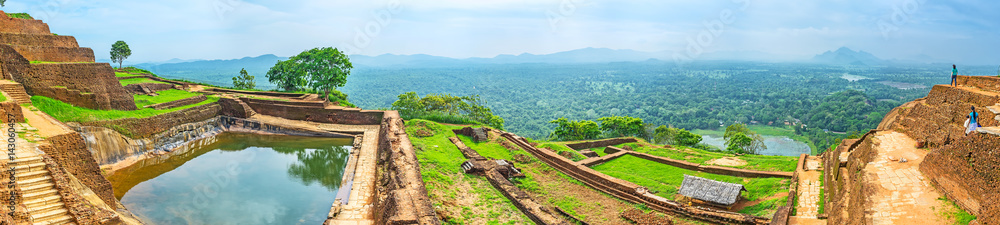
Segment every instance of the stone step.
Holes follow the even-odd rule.
[[[49,174],[49,170],[40,170],[38,171],[34,171],[22,173],[15,173],[15,178],[16,176],[18,180],[28,180],[36,178],[45,177]]]
[[[55,185],[51,182],[42,182],[40,183],[34,184],[30,186],[22,186],[22,188],[21,188],[24,193],[28,193],[34,191],[39,191],[44,189],[48,189],[53,188],[51,187]]]
[[[54,196],[49,196],[42,198],[38,198],[30,200],[27,200],[23,201],[26,207],[39,207],[46,204],[53,204],[59,202],[61,202],[61,197],[57,195],[52,195]]]
[[[38,222],[34,222],[33,225],[57,225],[70,224],[74,224],[72,216],[68,214],[66,214],[61,216],[57,217],[44,221]]]
[[[46,164],[42,162],[39,161],[34,163],[18,165],[15,165],[15,169],[16,173],[24,173],[34,171],[45,170],[45,168]]]
[[[34,224],[51,224],[47,222],[65,215],[68,215],[67,211],[64,207],[57,209],[39,213],[33,213],[35,212],[30,213],[32,218],[33,218]]]
[[[987,106],[987,110],[988,108],[992,113],[1000,115],[1000,104],[998,104],[991,106]]]
[[[19,157],[9,163],[19,164],[23,164],[26,162],[30,164],[31,163],[43,162],[42,161],[42,157],[38,156],[33,156],[29,157]],[[7,158],[5,157],[4,157],[5,159]]]
[[[46,197],[49,195],[54,195],[58,194],[56,189],[47,189],[47,190],[31,193],[26,193],[22,195],[24,200],[30,200],[42,198]]]
[[[52,178],[48,176],[43,176],[45,177],[40,177],[29,179],[17,179],[16,183],[21,186],[29,186],[34,185],[45,182],[50,182],[48,181]]]
[[[1000,136],[1000,127],[978,127],[976,131],[980,133],[989,134]]]
[[[63,209],[64,203],[60,201],[55,201],[48,204],[44,204],[32,207],[31,206],[27,207],[29,213],[37,214],[56,210],[61,209]]]

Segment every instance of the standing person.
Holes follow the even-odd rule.
[[[969,117],[967,126],[966,135],[967,135],[971,132],[975,131],[979,127],[977,118],[979,114],[975,111],[975,107],[973,106],[971,107],[972,111],[967,117]]]
[[[956,86],[957,82],[956,77],[957,79],[957,73],[958,71],[956,65],[953,64],[953,68],[952,72],[951,81],[952,86]]]

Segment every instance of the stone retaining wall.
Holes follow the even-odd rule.
[[[107,110],[135,110],[136,108],[133,97],[121,86],[108,63],[60,63],[55,64],[34,64],[14,76],[15,80],[23,85],[29,95],[40,95],[60,100],[75,105],[94,109]],[[70,89],[60,93],[61,86]]]
[[[224,97],[220,98],[218,102],[222,108],[221,109],[220,115],[239,118],[248,118],[253,115],[254,111],[246,105],[241,103],[238,99],[233,99]]]
[[[211,88],[207,91],[227,93],[247,94],[267,96],[296,98],[303,96],[307,94],[295,93],[274,92],[252,91],[233,90],[229,89]]]
[[[884,130],[892,130],[906,134],[918,141],[926,141],[930,147],[940,147],[964,136],[965,129],[963,126],[971,107],[975,106],[980,116],[980,125],[985,127],[1000,125],[998,121],[993,118],[994,114],[984,107],[1000,103],[1000,93],[984,93],[966,90],[945,85],[935,85],[930,92],[927,97],[907,103],[892,110],[883,120],[877,129]]]
[[[2,124],[6,124],[11,121],[9,121],[8,114],[14,117],[15,122],[25,122],[21,106],[14,102],[11,96],[6,96],[9,100],[5,102],[0,102],[0,118],[2,118]]]
[[[52,34],[44,35],[35,34],[11,33],[0,32],[0,43],[8,45],[37,46],[45,46],[58,47],[75,48],[79,47],[75,38],[72,36],[50,35]]]
[[[250,104],[275,105],[281,105],[296,106],[309,107],[322,108],[326,107],[326,102],[300,101],[294,101],[288,100],[290,101],[271,100],[250,98],[240,98],[240,100],[246,103]]]
[[[216,102],[203,105],[145,118],[128,118],[113,120],[84,122],[80,124],[87,126],[94,126],[110,128],[115,130],[122,134],[132,138],[146,138],[158,133],[165,131],[182,124],[203,121],[219,115],[221,108]]]
[[[32,46],[20,45],[13,45],[17,52],[30,61],[62,62],[94,62],[95,60],[93,50],[89,48],[71,47]]]
[[[129,84],[124,87],[131,94],[147,94],[143,91],[143,87],[145,87],[151,91],[155,92],[165,90],[174,89],[174,84],[152,83],[141,83],[137,84]]]
[[[1000,92],[1000,77],[994,76],[958,76],[956,79],[956,84],[961,85],[976,87],[989,91],[996,92]]]
[[[53,159],[60,166],[75,177],[82,183],[88,187],[112,209],[116,209],[118,204],[113,192],[112,185],[102,174],[99,166],[92,155],[88,150],[85,142],[80,134],[76,132],[65,133],[47,138],[44,142],[38,145],[38,148]]]
[[[934,185],[937,189],[942,191],[948,198],[956,202],[961,208],[978,217],[979,224],[1000,224],[1000,204],[996,201],[1000,196],[1000,154],[1000,137],[994,135],[978,134],[960,140],[950,145],[931,151],[920,165],[919,169]]]
[[[78,194],[79,191],[74,189],[70,183],[72,182],[70,176],[63,172],[62,167],[53,159],[47,155],[43,155],[43,161],[46,165],[46,168],[49,172],[55,188],[58,192],[64,205],[76,224],[123,224],[122,219],[115,213],[106,209],[96,206],[89,202]]]
[[[0,11],[0,33],[22,33],[39,34],[52,35],[49,30],[48,25],[44,23],[40,20],[26,19],[14,18],[9,17],[4,11]]]
[[[379,141],[376,180],[375,194],[376,198],[373,207],[375,217],[375,224],[440,224],[430,201],[421,176],[419,165],[415,152],[404,129],[403,121],[396,111],[385,111],[379,132]]]
[[[273,116],[293,120],[298,120],[325,123],[343,124],[350,125],[363,125],[380,124],[383,117],[383,111],[365,110],[346,108],[329,109],[316,107],[298,106],[283,104],[269,104],[276,101],[262,101],[254,99],[241,98],[241,100],[252,108],[256,112],[265,115]]]
[[[874,185],[864,181],[866,177],[862,170],[870,162],[874,160],[876,153],[872,136],[879,130],[872,130],[856,140],[845,140],[835,151],[824,153],[824,188],[827,201],[825,207],[829,224],[865,224],[865,210],[873,207],[867,199],[874,195],[875,189]],[[846,167],[835,169],[839,167],[839,156],[840,152],[851,152]],[[837,160],[835,164],[833,160]]]
[[[594,148],[601,147],[611,146],[626,143],[637,142],[638,140],[634,138],[629,137],[627,138],[618,138],[590,141],[565,144],[569,147],[575,150]]]

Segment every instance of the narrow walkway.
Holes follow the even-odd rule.
[[[805,163],[805,168],[796,168],[798,175],[798,179],[796,215],[791,217],[788,224],[826,224],[825,220],[821,220],[817,218],[819,214],[819,202],[823,200],[819,198],[822,189],[821,182],[821,174],[820,169],[823,168],[820,159],[815,156],[807,156]]]
[[[873,208],[867,209],[865,216],[870,218],[873,224],[905,224],[909,225],[922,224],[950,224],[951,221],[941,217],[935,209],[941,209],[946,206],[936,199],[941,197],[925,178],[918,169],[919,165],[927,154],[926,150],[917,149],[915,140],[902,133],[888,131],[876,133],[876,155],[874,160],[865,166],[866,176],[865,182],[875,184],[875,192],[869,198],[872,202]]]
[[[996,126],[992,127],[981,127],[977,129],[977,132],[982,133],[996,135],[1000,136],[1000,126]],[[994,116],[993,114],[995,120],[1000,121],[1000,103],[997,104],[992,106],[988,106],[987,109],[994,114]],[[984,115],[980,117],[988,117],[991,115]]]
[[[374,212],[372,208],[375,199],[374,192],[376,177],[376,167],[379,126],[373,124],[374,128],[365,129],[361,146],[349,199],[347,204],[342,206],[341,210],[337,217],[330,221],[333,224],[352,224],[366,225],[374,223]]]

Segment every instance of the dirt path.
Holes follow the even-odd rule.
[[[872,202],[873,208],[866,210],[866,217],[872,218],[872,224],[905,224],[909,225],[922,224],[949,224],[953,222],[941,217],[937,211],[946,207],[942,202],[936,199],[942,197],[929,183],[917,168],[923,160],[928,151],[915,148],[916,141],[904,134],[895,132],[879,132],[875,137],[877,142],[875,159],[865,167],[867,183],[875,184],[875,193],[869,198]],[[903,158],[908,162],[900,162]]]
[[[22,112],[29,125],[37,129],[37,133],[41,136],[46,138],[62,134],[73,132],[70,128],[66,127],[47,115],[42,114],[35,111],[31,111],[29,107],[21,106]]]

